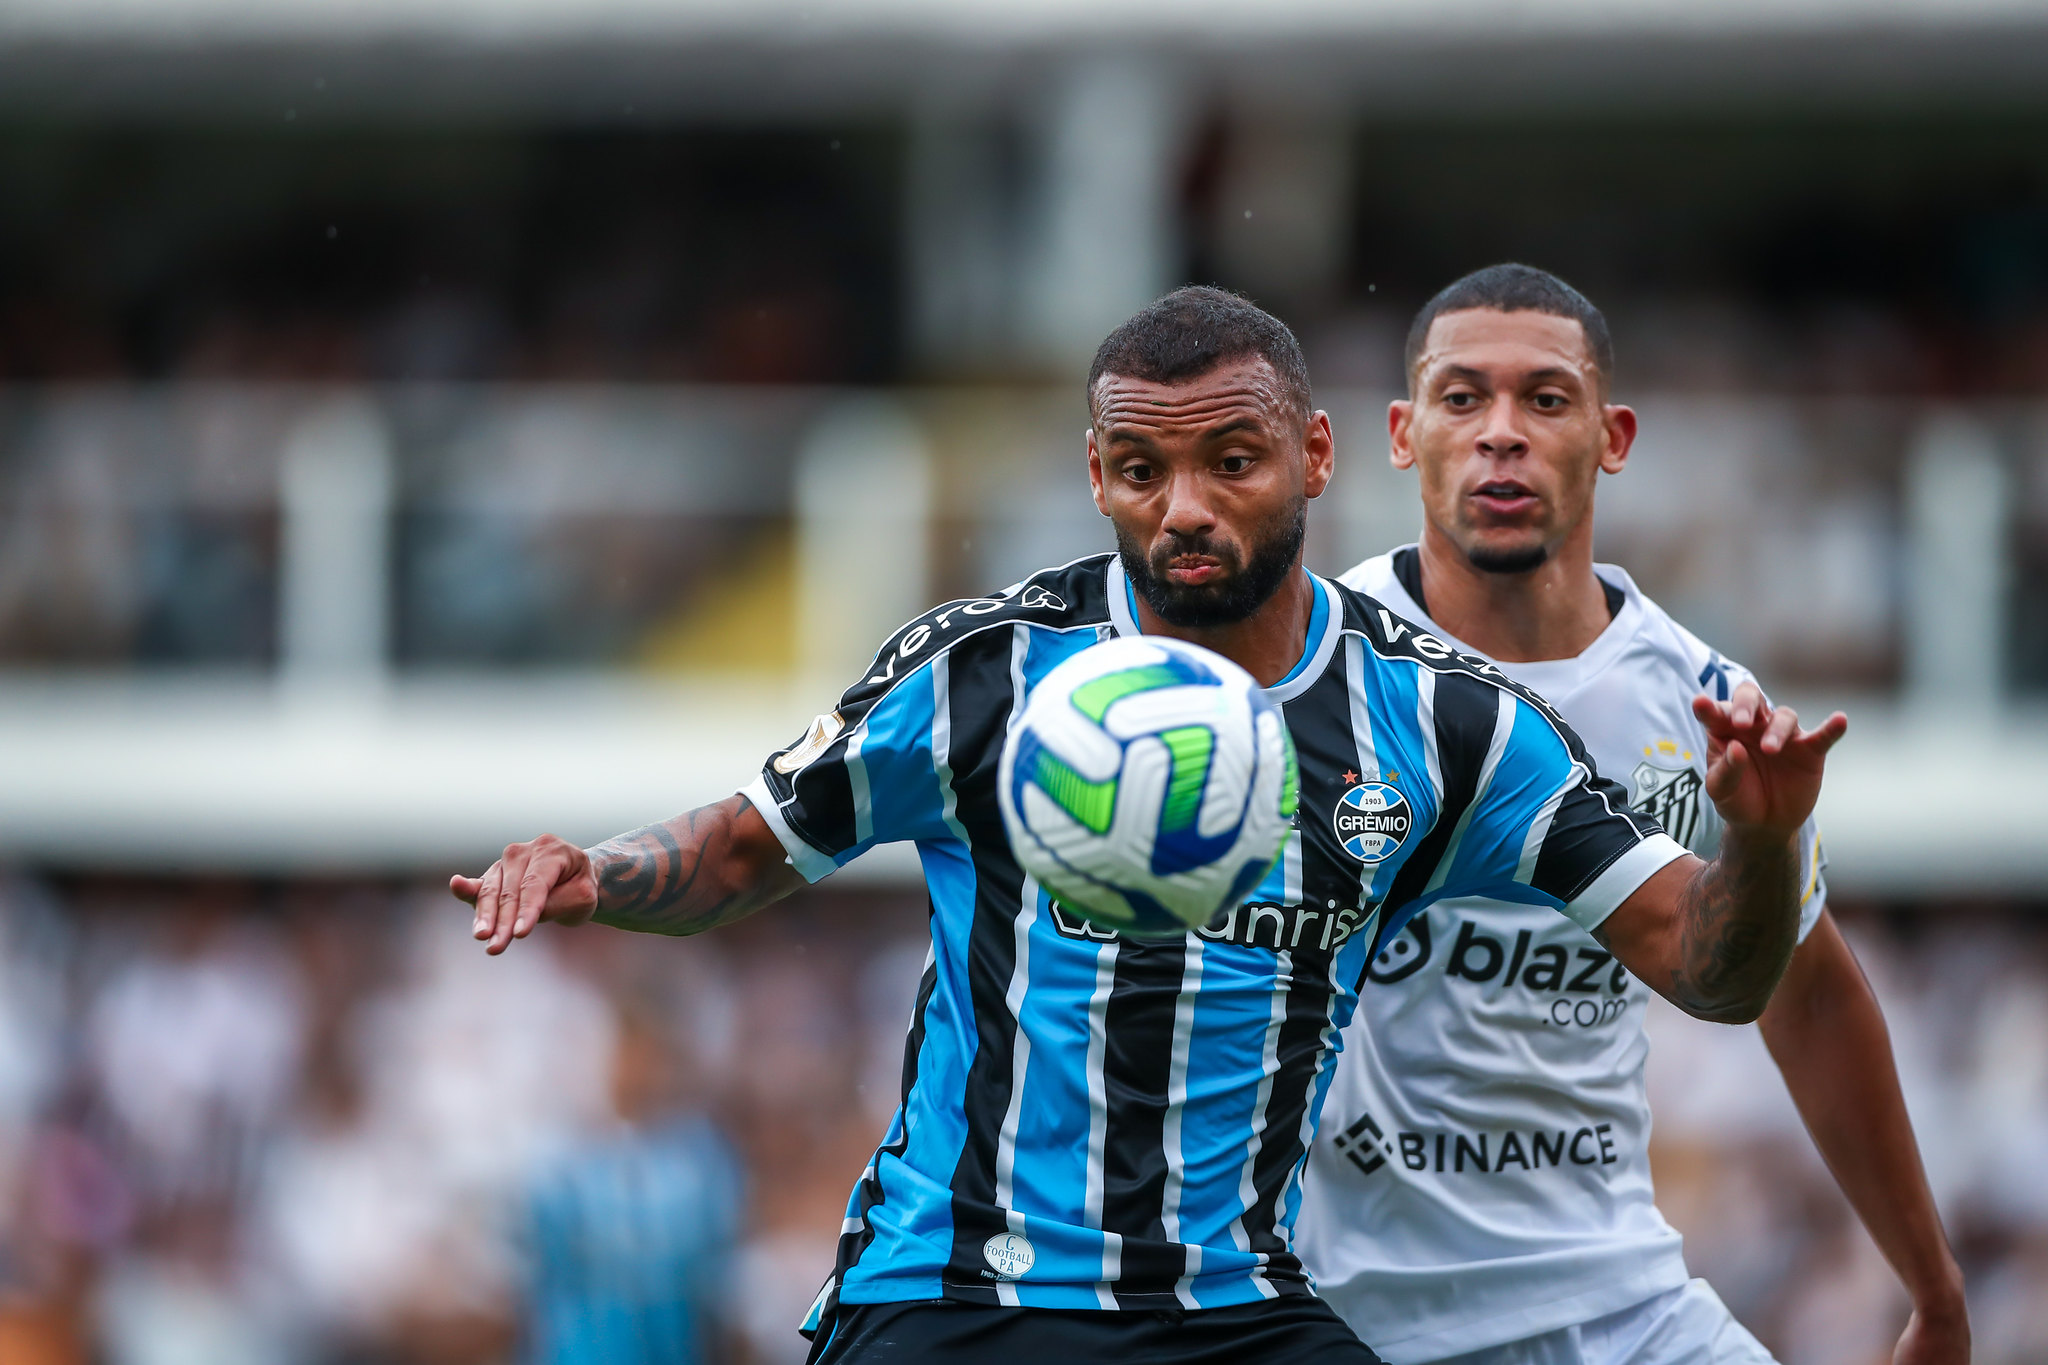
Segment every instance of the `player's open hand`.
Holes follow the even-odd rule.
[[[549,833],[531,841],[507,846],[502,857],[479,878],[456,875],[449,880],[452,894],[476,908],[472,936],[487,943],[487,953],[501,954],[513,939],[526,937],[543,920],[575,926],[589,919],[597,907],[598,891],[590,859],[582,849]]]
[[[1708,733],[1709,746],[1706,790],[1726,823],[1792,834],[1810,816],[1819,795],[1826,752],[1846,733],[1847,718],[1837,711],[1812,730],[1800,730],[1796,713],[1790,707],[1772,707],[1754,683],[1744,682],[1726,703],[1696,696],[1693,711]]]

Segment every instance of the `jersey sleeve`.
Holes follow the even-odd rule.
[[[1827,902],[1825,875],[1827,863],[1821,831],[1810,817],[1800,834],[1801,875],[1800,918],[1798,941],[1803,943],[1814,927]]]
[[[758,810],[783,845],[793,868],[814,883],[877,844],[940,837],[950,833],[948,792],[935,746],[939,683],[934,668],[945,666],[943,655],[917,664],[902,644],[923,644],[913,628],[886,645],[866,677],[843,693],[837,708],[817,717],[800,739],[768,757],[758,777],[739,792]]]
[[[1474,895],[1552,906],[1590,932],[1650,877],[1687,852],[1648,816],[1630,810],[1624,789],[1600,776],[1577,737],[1560,718],[1519,691],[1500,690],[1496,721],[1465,830],[1451,845],[1437,874],[1442,897]]]

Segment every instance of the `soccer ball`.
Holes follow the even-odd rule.
[[[1011,724],[1000,759],[997,795],[1018,864],[1066,909],[1094,922],[1139,936],[1178,936],[1236,907],[1257,887],[1279,855],[1296,809],[1298,780],[1295,752],[1282,715],[1251,676],[1233,662],[1199,646],[1166,637],[1126,637],[1092,645],[1048,672]]]

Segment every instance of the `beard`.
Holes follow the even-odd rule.
[[[1483,573],[1506,575],[1526,573],[1544,564],[1548,557],[1547,547],[1540,543],[1514,548],[1495,549],[1476,547],[1467,551],[1468,562]]]
[[[1248,559],[1241,561],[1235,546],[1219,543],[1209,536],[1168,536],[1149,555],[1118,526],[1116,530],[1118,550],[1127,578],[1152,611],[1169,625],[1186,630],[1231,625],[1248,618],[1274,595],[1298,560],[1305,540],[1306,498],[1298,497],[1259,529]],[[1176,557],[1198,554],[1216,559],[1226,571],[1218,580],[1195,586],[1182,586],[1169,579],[1167,565]]]

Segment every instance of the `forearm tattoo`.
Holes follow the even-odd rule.
[[[744,797],[735,797],[611,839],[589,850],[598,891],[598,905],[594,918],[600,923],[626,929],[675,935],[696,934],[753,910],[747,888],[723,884],[716,871],[728,863],[733,844],[733,823],[746,806]]]
[[[1798,860],[1790,840],[1774,845],[1768,840],[1746,839],[1731,831],[1718,858],[1702,867],[1680,895],[1680,961],[1671,974],[1672,999],[1700,1017],[1739,1021],[1754,1018],[1768,1001],[1796,946],[1798,919]]]

